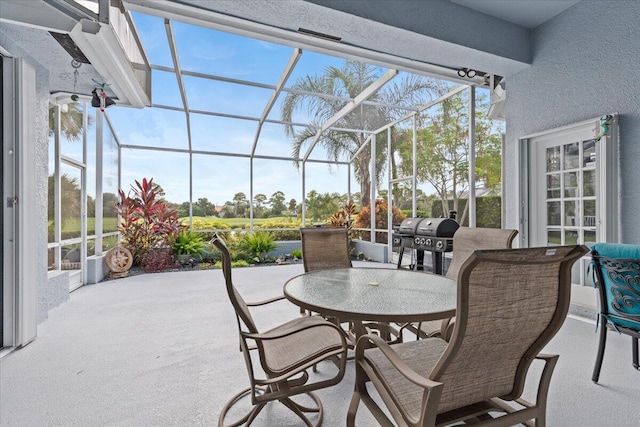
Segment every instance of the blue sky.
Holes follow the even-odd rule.
[[[293,48],[171,21],[182,71],[222,76],[226,78],[276,85],[293,52]],[[148,147],[188,149],[187,124],[184,112],[160,108],[135,109],[115,106],[106,110],[121,144]],[[152,178],[165,189],[167,200],[179,203],[189,200],[189,155],[182,153],[124,148],[122,152],[122,182],[125,191],[135,179]],[[260,117],[272,91],[261,87],[250,87],[188,75],[183,77],[189,109],[241,116]],[[223,204],[240,191],[249,196],[250,163],[249,158],[193,154],[193,202],[202,196],[217,204]],[[258,122],[235,118],[222,118],[204,114],[192,113],[190,119],[192,149],[248,155],[253,145]],[[254,195],[261,193],[268,197],[276,191],[283,191],[287,199],[302,200],[301,171],[295,168],[291,161],[254,160]],[[160,18],[134,13],[134,20],[151,65],[173,68],[164,21]],[[308,162],[306,173],[308,191],[347,193],[347,168]],[[174,73],[156,69],[152,73],[152,104],[180,108],[184,107]],[[282,125],[267,123],[262,127],[255,154],[282,157],[291,157],[292,141],[284,136]],[[318,74],[328,65],[342,66],[345,60],[308,51],[304,51],[287,84],[309,75]],[[280,106],[285,94],[281,95],[267,118],[280,120]],[[307,111],[303,109],[294,114],[293,122],[308,122]],[[311,159],[326,159],[326,154],[321,147],[315,147]],[[359,192],[359,185],[352,179],[351,192]]]

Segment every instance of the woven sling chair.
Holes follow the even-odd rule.
[[[247,304],[231,281],[231,259],[227,248],[223,240],[216,236],[211,242],[221,253],[223,274],[225,279],[228,295],[235,311],[240,337],[240,348],[244,355],[250,382],[250,386],[232,397],[223,408],[219,416],[218,426],[238,426],[243,424],[250,425],[266,404],[272,401],[279,401],[302,419],[307,426],[321,426],[323,415],[322,401],[312,391],[338,384],[344,376],[347,357],[347,348],[345,338],[341,330],[321,317],[315,316],[300,317],[264,332],[258,331],[248,307],[268,304],[285,298],[279,297],[253,304]],[[226,416],[232,406],[247,396],[251,397],[252,409],[244,416],[231,424],[225,424]],[[324,360],[335,362],[326,365],[338,370],[334,375],[311,383],[308,370]],[[290,397],[306,393],[314,401],[315,407],[307,407],[294,402]],[[304,413],[317,413],[316,423],[312,424]],[[257,353],[257,358],[251,356]]]
[[[497,249],[510,249],[518,231],[513,229],[482,228],[478,227],[460,227],[455,233],[453,239],[453,247],[452,260],[445,276],[453,280],[457,280],[460,269],[464,263],[475,250],[480,249],[486,250]],[[406,330],[416,333],[418,339],[429,337],[441,337],[447,340],[450,338],[455,318],[450,318],[439,321],[433,321],[405,326]]]
[[[352,268],[352,264],[349,247],[349,239],[348,230],[344,227],[304,227],[300,229],[304,271],[307,272],[336,268]],[[330,321],[337,325],[341,324],[340,320],[335,318],[329,318]],[[300,313],[307,315],[313,314],[300,307]],[[346,336],[351,325],[346,324],[343,326]]]
[[[343,227],[310,227],[300,229],[304,270],[306,272],[335,268],[352,268],[351,257],[349,251],[349,241],[348,230]],[[302,307],[300,310],[301,314],[312,314],[306,312]]]
[[[348,230],[344,227],[309,227],[300,229],[301,236],[304,270],[308,272],[327,269],[344,268],[352,268]],[[402,334],[395,328],[385,323],[368,322],[363,325],[370,330],[376,330],[390,342],[397,342],[401,341]],[[355,345],[355,335],[350,332],[352,325],[335,318],[326,319],[341,327],[345,332],[351,346]],[[304,309],[300,309],[301,314],[309,314]]]
[[[300,229],[303,259],[303,263],[305,272],[336,268],[351,268],[352,264],[350,255],[348,230],[344,227],[309,227]]]
[[[456,321],[450,343],[438,337],[390,345],[373,335],[365,335],[358,341],[355,353],[356,371],[355,389],[347,416],[347,425],[352,427],[361,400],[381,425],[418,426],[442,426],[462,422],[481,426],[534,425],[540,427],[545,425],[547,398],[551,377],[559,356],[539,353],[563,325],[569,307],[571,286],[571,265],[589,250],[581,245],[557,247],[475,251],[459,270]],[[539,380],[535,404],[521,398],[528,369],[534,360],[540,360],[544,366]],[[374,386],[380,396],[373,399],[367,388],[368,382]],[[382,400],[395,424],[378,405],[377,401]]]
[[[598,351],[591,381],[598,382],[602,365],[606,343],[607,333],[610,328],[621,334],[630,336],[632,340],[632,364],[635,369],[639,369],[639,351],[638,346],[640,335],[640,246],[627,244],[597,243],[592,246],[592,260],[600,305],[600,311],[598,317],[600,330]]]

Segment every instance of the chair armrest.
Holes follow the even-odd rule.
[[[260,306],[268,304],[279,301],[285,299],[285,298],[282,294],[282,296],[275,297],[265,300],[256,302],[246,303],[247,306],[252,307]]]
[[[364,359],[364,351],[368,348],[372,347],[370,344],[380,349],[382,353],[389,361],[394,368],[403,376],[413,383],[420,387],[427,389],[432,389],[442,385],[442,383],[436,382],[422,376],[417,373],[406,364],[397,354],[385,340],[374,334],[367,334],[359,338],[356,345],[355,360],[358,363]]]
[[[544,362],[544,366],[540,375],[536,397],[536,405],[547,401],[550,384],[552,375],[559,358],[559,355],[555,354],[550,354],[540,353],[533,359]],[[527,407],[533,406],[534,405],[530,402],[520,397],[515,399],[516,402]],[[518,393],[522,393],[522,389],[520,389]]]
[[[328,327],[336,330],[345,342],[344,335],[343,331],[335,325],[327,321],[325,322],[317,323],[313,324],[301,325],[285,330],[276,332],[260,333],[255,334],[253,333],[241,332],[242,336],[251,339],[258,341],[263,340],[272,340],[281,338],[289,336],[303,331],[309,329],[319,327]]]

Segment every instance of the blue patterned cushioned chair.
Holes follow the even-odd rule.
[[[632,337],[632,363],[635,368],[639,370],[638,342],[640,335],[640,245],[604,243],[598,243],[592,246],[592,255],[596,284],[598,288],[600,305],[599,321],[601,325],[597,356],[592,378],[593,382],[598,382],[604,354],[608,329],[612,329],[618,332]]]

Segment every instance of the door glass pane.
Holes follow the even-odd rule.
[[[561,202],[547,202],[547,225],[561,225]]]
[[[585,230],[584,233],[584,243],[586,244],[595,243],[596,241],[596,232],[594,229],[593,231],[589,230]]]
[[[80,170],[74,167],[65,164],[61,164],[61,176],[60,180],[61,194],[61,237],[63,240],[81,237],[81,179]]]
[[[577,230],[566,230],[565,233],[565,244],[567,245],[578,244],[579,234]]]
[[[83,153],[83,125],[84,103],[69,103],[65,109],[61,109],[60,114],[60,154],[74,159],[80,162],[84,162]]]
[[[55,208],[56,204],[55,195],[55,137],[54,132],[55,108],[50,107],[49,112],[49,117],[50,121],[49,126],[49,145],[48,168],[49,172],[48,181],[48,243],[55,242]]]
[[[596,200],[584,200],[584,215],[583,226],[588,227],[596,227]]]
[[[61,247],[62,258],[61,265],[61,270],[81,270],[81,264],[80,244],[71,244],[69,245],[65,245]]]
[[[561,198],[560,177],[560,173],[555,173],[547,175],[547,198]]]
[[[58,263],[56,260],[56,248],[49,248],[48,251],[48,270],[50,271],[59,269],[58,268]]]
[[[586,197],[595,196],[595,170],[583,170],[583,196]]]
[[[564,221],[563,226],[577,226],[579,219],[578,214],[579,216],[579,209],[577,201],[564,201]]]
[[[578,186],[578,172],[569,172],[564,174],[564,197],[579,197],[578,191],[579,187]]]
[[[580,167],[579,150],[579,143],[575,143],[569,144],[564,145],[564,169],[574,169]]]
[[[546,153],[547,162],[546,163],[546,172],[559,171],[560,169],[560,147],[556,146],[556,147],[547,148]]]
[[[547,245],[561,245],[561,231],[559,230],[548,230],[547,233]]]
[[[595,140],[589,140],[583,142],[583,167],[595,167],[596,155]]]

